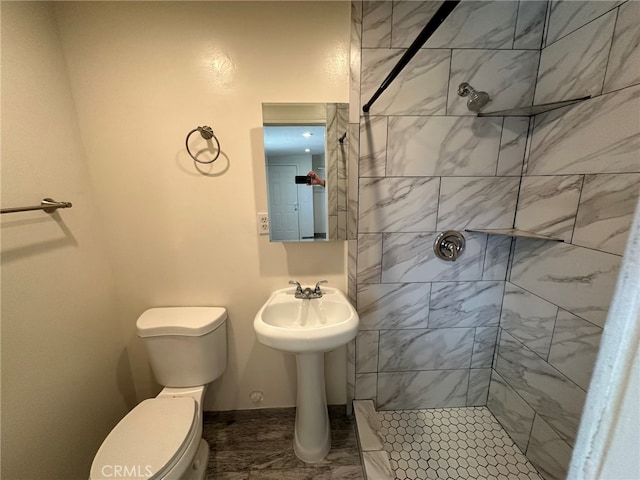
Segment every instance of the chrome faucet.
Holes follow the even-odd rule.
[[[302,298],[301,295],[303,295],[303,290],[300,283],[296,281],[292,280],[291,279],[288,283],[291,285],[296,285],[295,297],[298,298]]]
[[[300,283],[291,279],[288,284],[296,285],[295,298],[304,299],[311,299],[320,298],[323,296],[323,292],[321,290],[320,285],[329,282],[326,280],[321,280],[317,282],[314,289],[309,288],[311,287],[302,288]]]

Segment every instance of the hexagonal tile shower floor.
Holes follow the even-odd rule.
[[[357,413],[362,414],[363,408],[356,408],[356,415],[367,475],[371,478],[366,460],[371,460],[371,454],[383,454],[386,468],[379,468],[382,462],[378,458],[373,467],[378,470],[373,478],[388,478],[397,480],[456,479],[538,480],[542,478],[486,407],[470,407],[374,412],[372,402],[365,415],[367,425],[364,429]],[[381,452],[367,451],[367,446],[376,444],[362,437],[370,426],[369,440],[378,440]]]

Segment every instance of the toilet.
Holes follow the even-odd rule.
[[[158,382],[165,387],[155,398],[144,400],[123,418],[105,439],[94,458],[90,473],[90,480],[123,479],[204,480],[210,451],[207,442],[201,438],[203,428],[202,405],[207,385],[222,375],[227,365],[226,309],[219,307],[168,307],[148,309],[137,319],[137,332],[146,344],[152,369]]]

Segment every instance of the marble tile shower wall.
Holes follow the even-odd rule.
[[[599,2],[558,1],[550,3],[534,99],[536,104],[590,95],[594,98],[575,106],[536,116],[524,167],[515,219],[515,227],[562,238],[565,243],[520,239],[516,240],[501,311],[499,340],[489,389],[488,407],[543,476],[548,479],[565,478],[602,332],[615,285],[631,220],[640,192],[640,14],[640,2]]]
[[[465,80],[478,89],[492,92],[491,108],[502,109],[533,104],[546,8],[546,1],[463,1],[374,105],[367,116],[360,110],[439,6],[439,2],[395,1],[352,2],[352,91],[350,115],[349,196],[349,290],[361,316],[361,330],[350,349],[349,394],[355,398],[375,399],[378,410],[486,405],[512,239],[466,233],[467,246],[463,257],[454,263],[437,260],[431,248],[436,235],[443,230],[473,228],[513,228],[528,130],[528,119],[478,118],[467,109],[466,100],[456,95],[457,85]]]
[[[360,110],[437,7],[437,2],[398,1],[352,2],[352,81],[349,122],[348,231],[349,293],[362,318],[361,332],[349,349],[348,398],[374,399],[379,410],[486,404],[546,478],[563,478],[570,455],[632,216],[640,190],[640,1],[478,2],[464,1],[364,117]],[[479,118],[472,116],[454,90],[462,80],[493,95],[490,108],[500,109],[592,95],[585,103],[529,118]],[[469,234],[466,254],[455,264],[441,262],[431,253],[435,233],[447,229],[514,227],[562,238],[564,243]]]

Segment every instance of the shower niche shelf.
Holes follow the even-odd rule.
[[[527,238],[560,242],[564,242],[563,239],[535,233],[522,230],[514,229],[464,229],[468,232],[482,233],[492,235],[506,236],[510,237],[523,238]]]
[[[592,97],[590,95],[583,97],[561,101],[537,105],[529,106],[490,112],[482,112],[478,113],[477,117],[488,117],[511,116],[529,117],[567,106],[570,106],[582,102]]]

